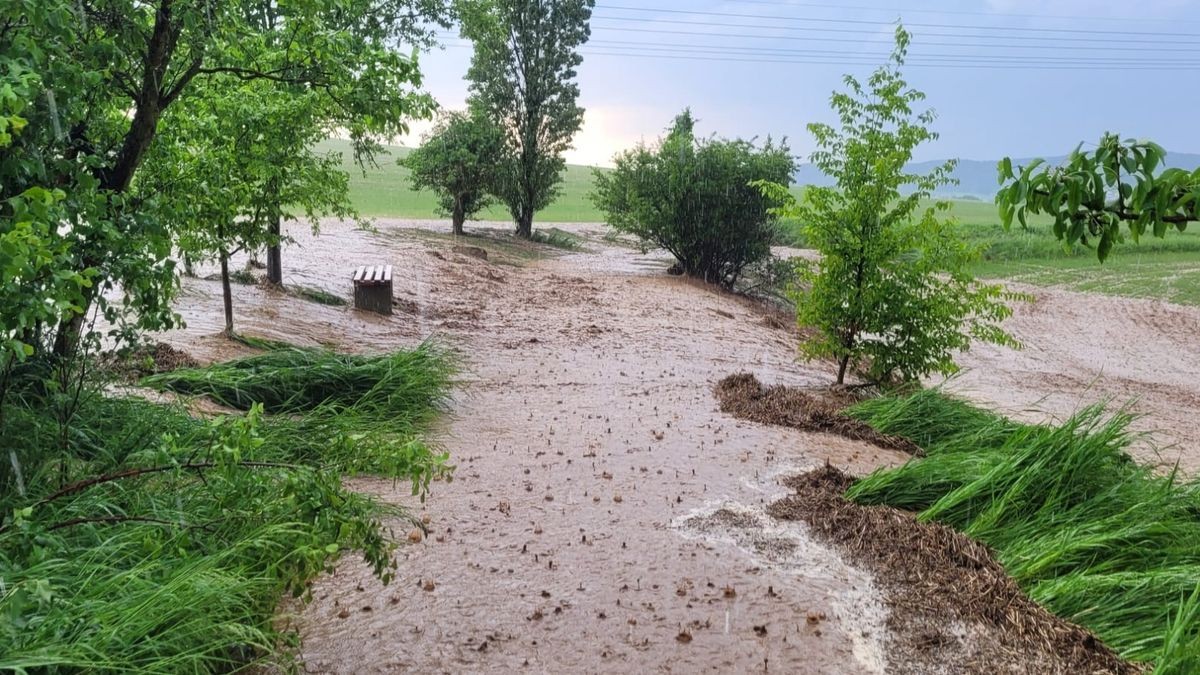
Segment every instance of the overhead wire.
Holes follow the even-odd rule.
[[[804,17],[709,11],[701,10],[686,10],[637,6],[602,4],[596,9],[666,14],[758,19],[802,22],[884,26],[895,25],[896,21],[833,18],[827,17]],[[1153,37],[1158,42],[1164,37],[1181,37],[1200,38],[1200,33],[1165,33],[1158,31],[1103,30],[1078,28],[1056,28],[991,25],[985,26],[975,25],[905,22],[905,26],[917,28],[943,28],[952,29],[1016,31],[1047,33],[1091,34],[1109,36],[1139,35]]]
[[[791,26],[764,24],[735,23],[712,21],[693,21],[655,17],[625,17],[593,16],[591,21],[619,21],[631,23],[646,23],[691,26],[706,26],[728,28],[750,28],[774,30],[778,31],[831,33],[874,36],[880,36],[879,31],[854,28]],[[1057,43],[1061,42],[1082,43],[1103,43],[1106,48],[1115,45],[1149,45],[1160,46],[1164,44],[1200,47],[1200,40],[1192,41],[1169,41],[1149,39],[1119,39],[1096,37],[1082,37],[1033,35],[999,35],[934,32],[925,35],[947,38],[999,40],[1016,40]],[[915,27],[915,24],[905,24],[906,27]]]

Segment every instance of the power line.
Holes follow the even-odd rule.
[[[906,14],[918,13],[929,14],[978,16],[1002,18],[1025,18],[1043,20],[1066,20],[1075,22],[1094,21],[1129,23],[1133,22],[1152,23],[1195,24],[1200,22],[1195,20],[1172,18],[1092,16],[993,12],[946,9],[903,8],[806,2],[797,2],[773,0],[721,0],[727,3],[739,4],[813,8],[821,9],[858,10]]]
[[[666,46],[586,46],[579,51],[588,55],[737,63],[855,66],[876,66],[883,63],[887,57],[877,58],[871,55],[846,52],[837,52],[826,55],[802,55],[744,54],[718,49],[683,49]],[[998,70],[1115,71],[1189,71],[1200,70],[1200,61],[1187,62],[1107,64],[1089,64],[1085,62],[1051,62],[1035,63],[995,60],[983,61],[966,57],[936,58],[914,57],[906,61],[906,66],[921,68],[944,68]],[[453,44],[448,46],[469,48],[471,44]]]
[[[877,62],[861,61],[803,59],[735,58],[720,56],[710,56],[652,53],[646,53],[638,51],[612,51],[617,48],[606,48],[606,51],[587,49],[580,50],[585,54],[600,56],[620,56],[641,58],[743,63],[813,65],[858,66],[872,66]],[[1083,65],[1078,65],[977,63],[906,62],[906,67],[977,69],[982,70],[1020,70],[1095,71],[1099,68]],[[1107,71],[1191,71],[1200,70],[1200,64],[1144,67],[1146,66],[1123,66],[1103,67]]]
[[[895,44],[890,40],[870,40],[851,38],[765,35],[761,33],[720,33],[709,31],[696,31],[649,28],[638,28],[623,26],[600,26],[600,30],[622,32],[698,36],[713,38],[745,38],[759,40],[782,40],[791,41],[847,43],[859,45],[882,45],[889,46]],[[977,44],[964,42],[943,42],[922,39],[916,42],[917,46],[938,46],[1003,49],[1051,49],[1069,51],[1103,51],[1109,53],[1115,53],[1125,51],[1144,52],[1140,48],[1113,46],[1056,45]],[[1156,52],[1174,52],[1193,53],[1200,52],[1200,46],[1195,47],[1159,47]],[[746,26],[732,25],[732,27],[754,28],[754,26]]]
[[[841,50],[820,50],[693,44],[665,43],[651,45],[642,41],[624,40],[589,40],[588,45],[676,51],[689,50],[775,55],[860,56],[881,61],[888,58],[889,52],[864,53]],[[925,53],[912,50],[909,59],[961,59],[985,61],[999,61],[1016,63],[1025,62],[1039,63],[1051,58],[1044,55],[1008,55]],[[1055,63],[1071,62],[1087,64],[1112,65],[1138,64],[1143,65],[1174,65],[1182,63],[1200,65],[1199,57],[1187,61],[1152,59],[1128,59],[1120,57],[1103,56],[1093,58],[1072,56],[1052,58]]]
[[[649,17],[621,17],[593,16],[591,20],[618,21],[638,23],[658,23],[680,25],[767,29],[780,31],[834,33],[878,36],[878,31],[862,29],[846,28],[787,26],[757,24],[699,21],[690,21]],[[1090,43],[1101,42],[1106,45],[1149,45],[1178,44],[1200,46],[1200,41],[1180,41],[1164,42],[1160,40],[1118,39],[1102,38],[1005,35],[963,34],[942,32],[927,34],[936,37],[948,37],[969,39],[1008,40],[1021,40],[1047,42],[1085,42]]]
[[[691,15],[731,18],[741,18],[824,23],[884,26],[896,25],[897,21],[888,21],[861,19],[843,19],[770,15],[661,8],[652,8],[605,4],[597,8],[637,12]],[[910,23],[904,22],[906,26],[928,28],[1003,31],[1018,31],[1048,33],[1059,33],[1124,36],[1131,35],[1149,36],[1157,38],[1166,37],[1179,37],[1200,38],[1199,33],[1171,33],[1117,30],[1050,28],[986,25],[941,24],[937,23]]]

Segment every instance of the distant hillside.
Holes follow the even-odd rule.
[[[997,168],[998,160],[960,160],[954,173],[959,182],[958,186],[947,186],[938,192],[944,195],[957,195],[972,196],[990,200],[995,194],[998,187],[997,178]],[[829,185],[833,181],[811,164],[805,164],[800,166],[796,173],[796,183],[800,185]],[[1167,153],[1166,166],[1193,170],[1200,167],[1200,154],[1180,153]],[[941,164],[944,160],[914,163],[909,166],[910,171],[924,173]],[[1065,161],[1066,155],[1045,158],[1049,163],[1054,164]],[[1026,165],[1033,158],[1021,158],[1013,160],[1016,165]]]

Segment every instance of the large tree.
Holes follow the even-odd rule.
[[[489,119],[477,114],[450,111],[444,114],[434,128],[424,139],[421,146],[399,160],[400,164],[410,170],[412,183],[415,188],[432,190],[437,196],[441,210],[452,218],[453,234],[463,235],[463,222],[491,204],[489,191],[495,179],[497,166],[503,159],[503,134]]]
[[[590,37],[589,21],[595,0],[470,0],[463,5],[463,35],[474,42],[474,54],[468,75],[471,107],[493,120],[505,132],[506,160],[499,165],[495,193],[510,209],[519,237],[532,237],[533,215],[555,199],[565,161],[561,156],[582,124],[584,111],[577,103],[579,88],[575,81],[576,70],[582,62],[579,49]]]
[[[954,352],[967,349],[973,339],[1012,345],[1016,342],[998,326],[1010,313],[1000,286],[976,283],[965,268],[974,255],[951,224],[939,215],[950,207],[946,201],[923,207],[936,187],[950,183],[951,161],[922,176],[905,170],[917,146],[938,138],[930,128],[933,111],[913,111],[925,95],[909,86],[901,74],[910,34],[898,27],[893,57],[863,82],[849,75],[845,79],[847,91],[833,94],[831,102],[839,124],[809,124],[818,146],[809,159],[836,182],[830,187],[808,187],[802,200],[780,210],[780,214],[802,221],[809,244],[821,254],[817,260],[799,260],[800,281],[794,292],[799,323],[813,329],[803,340],[801,350],[811,358],[833,358],[838,362],[837,383],[841,385],[852,368],[875,382],[915,380],[931,372],[949,373],[955,370]],[[782,185],[761,185],[767,194],[786,199],[790,196]]]
[[[1189,223],[1200,221],[1200,168],[1193,171],[1164,167],[1166,152],[1155,143],[1130,139],[1122,141],[1116,134],[1106,133],[1093,151],[1083,151],[1080,144],[1061,165],[1053,166],[1038,158],[1017,169],[1010,158],[1001,159],[998,169],[1001,188],[996,197],[1003,223],[1007,229],[1015,219],[1024,227],[1029,214],[1048,214],[1054,218],[1053,233],[1067,244],[1095,245],[1097,256],[1102,263],[1115,244],[1123,240],[1122,224],[1135,242],[1148,231],[1161,238],[1171,226],[1183,232]]]
[[[420,78],[413,50],[432,39],[428,20],[445,20],[444,0],[315,0],[297,3],[254,0],[17,0],[0,5],[0,70],[19,73],[29,93],[20,114],[24,128],[0,163],[0,195],[19,195],[36,186],[56,187],[65,195],[59,206],[61,226],[54,233],[68,249],[64,264],[76,273],[88,270],[96,282],[85,290],[81,310],[96,302],[112,324],[128,316],[131,327],[161,327],[174,322],[168,304],[175,286],[170,215],[173,202],[190,196],[176,192],[139,190],[137,177],[157,136],[172,122],[168,112],[202,80],[270,81],[323,99],[323,125],[344,129],[365,148],[371,136],[403,132],[405,116],[428,108],[428,97],[418,92]],[[54,336],[57,353],[69,353],[81,334],[82,313],[72,308],[46,334]],[[7,211],[0,211],[0,230],[6,231],[14,222]]]

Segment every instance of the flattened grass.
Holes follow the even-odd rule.
[[[286,661],[289,636],[279,634],[272,618],[283,593],[304,594],[307,580],[331,566],[343,551],[357,550],[385,581],[396,567],[384,518],[400,511],[344,489],[340,480],[344,471],[369,471],[412,482],[416,493],[452,467],[422,441],[422,433],[444,404],[451,366],[445,354],[432,346],[380,357],[347,357],[326,352],[267,345],[273,351],[237,362],[173,373],[152,382],[210,396],[248,412],[207,420],[191,416],[183,404],[162,405],[139,398],[86,395],[66,435],[57,426],[51,405],[33,396],[9,396],[0,433],[22,465],[25,495],[12,488],[12,475],[0,473],[0,599],[0,672],[228,672],[265,659]],[[262,415],[265,406],[278,414]]]
[[[929,389],[909,396],[875,399],[854,407],[849,411],[882,432],[906,437],[924,446],[927,456],[894,469],[877,471],[851,487],[846,496],[865,504],[884,504],[917,511],[921,520],[946,523],[988,545],[1027,593],[1056,614],[1088,627],[1127,659],[1155,663],[1160,672],[1193,672],[1200,663],[1200,609],[1196,608],[1200,584],[1200,484],[1172,475],[1162,476],[1134,462],[1124,451],[1131,439],[1127,412],[1106,413],[1101,406],[1088,407],[1059,426],[1020,425]]]

